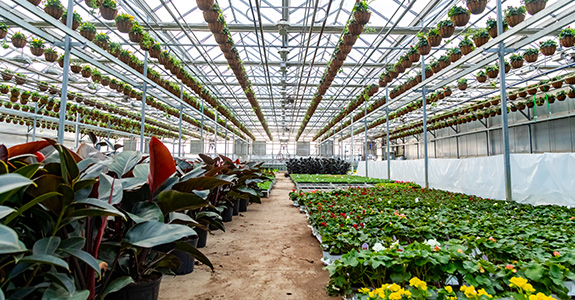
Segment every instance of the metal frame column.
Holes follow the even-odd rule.
[[[217,143],[218,125],[218,112],[216,109],[215,113],[215,117],[214,132],[214,153],[217,157]]]
[[[389,127],[389,109],[390,108],[386,107],[386,127],[387,135],[386,133],[387,162],[387,174],[388,180],[391,180],[391,176],[390,174],[391,170],[390,161],[390,146]],[[388,89],[386,85],[386,102],[387,100]]]
[[[504,161],[504,173],[505,181],[506,201],[512,201],[512,188],[511,177],[510,156],[509,133],[508,122],[507,105],[506,84],[504,55],[505,57],[505,44],[503,40],[499,44],[499,62],[500,80],[502,127],[502,135],[504,147],[503,155]],[[502,0],[497,0],[497,29],[500,36],[503,32],[503,27],[502,23],[503,19],[502,8]]]
[[[354,160],[355,162],[354,153],[354,139],[353,124],[353,120],[352,116],[350,116],[350,120],[351,124],[350,123],[351,141],[351,149],[350,153],[351,153],[350,159],[351,157],[351,161],[352,173],[354,170]]]
[[[63,144],[64,140],[65,126],[67,103],[68,82],[69,78],[70,67],[71,37],[68,35],[66,35],[64,45],[64,59],[62,81],[61,99],[59,117],[58,135],[57,136],[58,143]],[[68,13],[66,21],[67,27],[71,29],[73,24],[73,13]],[[68,0],[67,12],[73,12],[74,0]]]
[[[426,105],[427,107],[426,94],[426,87],[424,83],[422,89],[422,95],[423,117],[423,124],[424,146],[424,164],[425,184],[425,188],[429,188],[428,169],[428,149],[427,142],[428,144],[427,127],[427,112]],[[421,56],[422,64],[422,82],[426,81],[425,72],[425,56],[423,55]],[[423,21],[422,24],[423,27]]]
[[[364,155],[366,172],[365,170],[365,176],[368,177],[368,133],[367,110],[367,102],[364,98],[364,111],[365,119],[364,117],[365,131],[365,153]]]
[[[147,91],[147,85],[146,81],[143,81],[143,85],[142,92],[143,92],[141,109],[141,122],[140,143],[140,152],[144,153],[145,141],[145,111],[146,107]],[[143,75],[147,77],[148,51],[145,51],[144,64],[144,73]]]
[[[75,149],[77,150],[79,146],[79,130],[80,114],[78,111],[76,114],[75,131]]]

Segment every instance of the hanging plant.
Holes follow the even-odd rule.
[[[64,11],[64,7],[63,6],[59,0],[46,0],[44,10],[46,13],[56,19],[60,19],[61,18]]]
[[[466,3],[469,10],[471,14],[477,15],[482,13],[486,8],[488,0],[467,0]]]
[[[430,29],[427,35],[427,40],[430,46],[432,47],[436,47],[440,45],[442,40],[442,38],[439,33],[439,30],[435,28],[431,29]]]
[[[558,101],[562,101],[566,100],[567,96],[567,92],[565,91],[560,91],[555,95]]]
[[[73,14],[72,30],[74,30],[74,31],[79,27],[82,22],[82,19],[80,15],[74,11]],[[64,25],[67,25],[67,11],[64,11],[61,21]]]
[[[72,72],[77,74],[81,73],[82,69],[82,66],[76,62],[70,62],[70,68]]]
[[[558,37],[562,46],[565,47],[569,48],[574,46],[575,42],[575,29],[572,29],[569,27],[563,30],[562,30]]]
[[[87,78],[91,77],[92,73],[90,66],[86,65],[82,67],[81,72],[81,76],[85,78]]]
[[[97,31],[96,27],[90,22],[85,22],[79,27],[79,31],[81,35],[85,38],[90,41],[93,41]]]
[[[27,81],[26,75],[20,73],[16,73],[15,76],[15,78],[16,84],[21,85],[25,84]]]
[[[125,33],[129,33],[131,30],[134,24],[134,17],[130,15],[125,13],[121,13],[115,17],[116,27],[120,32]]]
[[[20,32],[15,32],[11,37],[11,42],[15,48],[23,48],[25,47],[27,43],[26,36]]]
[[[368,23],[371,15],[371,12],[369,11],[369,7],[366,1],[364,0],[359,0],[361,1],[356,1],[356,2],[352,11],[354,15],[354,19],[356,20],[358,24],[362,25],[362,26]]]
[[[524,21],[525,17],[526,9],[524,6],[518,7],[508,6],[508,7],[505,11],[505,19],[509,26],[513,27]]]
[[[551,56],[556,52],[557,44],[558,43],[553,40],[548,40],[544,42],[540,42],[540,51],[543,55],[547,56]]]
[[[523,66],[524,62],[524,60],[523,55],[519,54],[513,54],[510,58],[511,66],[515,69],[521,68]]]
[[[416,45],[416,48],[419,54],[422,55],[427,55],[430,53],[431,49],[431,47],[426,39],[423,34],[419,34],[419,39]]]
[[[347,29],[351,35],[358,37],[363,31],[363,25],[359,24],[354,18],[350,20],[347,25]]]
[[[209,10],[214,4],[214,0],[196,0],[197,5],[200,10],[205,11]]]
[[[492,38],[496,38],[498,35],[497,22],[498,21],[491,17],[489,17],[486,23],[488,32],[489,34]],[[509,26],[505,20],[503,20],[503,32],[507,31],[507,30]]]
[[[553,88],[558,89],[562,87],[563,85],[563,76],[556,76],[551,79]]]
[[[119,57],[120,52],[122,49],[121,44],[119,43],[114,42],[110,42],[107,49],[108,53],[109,53],[115,57]]]
[[[4,39],[6,37],[9,27],[10,26],[8,26],[4,23],[0,23],[0,39]]]
[[[539,88],[541,91],[542,92],[548,92],[550,89],[549,80],[545,79],[543,80],[541,80],[538,84]]]
[[[467,79],[463,78],[462,78],[457,81],[457,83],[458,89],[463,91],[464,89],[465,91],[468,87],[468,83]]]
[[[490,38],[490,36],[487,30],[485,29],[479,29],[475,31],[474,30],[472,37],[473,40],[476,46],[476,47],[480,47],[488,42]]]
[[[448,15],[451,19],[451,20],[456,27],[462,27],[467,25],[470,19],[470,11],[465,8],[458,6],[454,6],[449,10]]]
[[[218,16],[220,15],[221,11],[221,10],[218,4],[216,3],[213,4],[211,8],[205,11],[203,11],[203,15],[204,19],[207,23],[213,23],[217,22]]]
[[[487,76],[484,71],[479,71],[475,76],[477,81],[481,83],[482,83],[486,82],[487,78]]]
[[[10,90],[10,87],[8,85],[4,84],[0,84],[0,93],[4,94],[8,94]]]
[[[103,0],[102,4],[100,7],[100,13],[103,18],[107,20],[114,20],[117,14],[117,5],[116,1],[112,0]]]
[[[525,51],[523,56],[526,62],[531,63],[536,62],[538,59],[539,51],[538,49],[530,48]]]
[[[208,23],[209,30],[213,33],[222,33],[225,26],[226,27],[227,27],[223,13],[219,13],[221,14],[218,16],[217,22],[212,23]]]
[[[450,20],[443,20],[438,23],[437,27],[439,34],[442,38],[448,38],[454,34],[455,28],[454,23]]]
[[[98,33],[94,38],[93,42],[102,49],[107,50],[109,45],[110,39],[105,33]]]
[[[33,55],[38,57],[43,55],[45,46],[44,40],[37,38],[32,38],[34,39],[30,40],[30,50]]]
[[[129,36],[129,40],[135,43],[139,43],[141,42],[143,38],[144,28],[137,23],[139,22],[134,21],[133,25],[130,30],[128,34]]]
[[[548,0],[522,0],[522,3],[525,4],[525,7],[527,11],[530,15],[534,15],[545,8]]]
[[[461,49],[462,54],[466,55],[470,53],[475,49],[473,41],[470,39],[468,35],[466,35],[462,41],[458,44],[460,49]]]
[[[44,81],[40,81],[38,84],[38,89],[43,92],[48,90],[48,83]]]
[[[17,97],[19,97],[19,96],[21,92],[20,88],[14,87],[13,86],[10,90],[11,98],[15,97],[17,101]],[[12,101],[12,98],[11,100],[12,102],[16,102],[16,101]]]
[[[495,66],[488,66],[485,71],[486,75],[490,78],[497,78],[499,73],[499,68],[496,64]]]
[[[452,48],[447,51],[448,55],[449,53],[449,58],[451,62],[455,62],[460,59],[463,55],[460,48]]]

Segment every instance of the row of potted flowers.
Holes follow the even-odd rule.
[[[243,90],[254,112],[258,118],[270,140],[274,140],[255,95],[253,88],[239,54],[234,41],[228,28],[222,11],[218,4],[211,0],[196,0],[198,7],[203,13],[204,20],[208,23],[208,26],[225,57],[230,67]]]
[[[363,31],[364,25],[368,23],[371,15],[368,4],[365,0],[357,1],[356,2],[352,11],[353,16],[348,22],[333,53],[326,69],[323,74],[318,87],[318,91],[315,93],[310,105],[307,110],[301,125],[296,136],[296,141],[300,137],[325,94],[331,85],[336,76],[359,36]],[[330,129],[328,128],[324,128],[324,132]]]

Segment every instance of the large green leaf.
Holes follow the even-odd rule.
[[[50,192],[45,194],[44,194],[37,197],[23,205],[15,212],[10,215],[5,221],[4,224],[9,224],[12,220],[21,215],[26,211],[31,208],[40,203],[46,200],[54,197],[61,196],[61,194],[56,192]]]
[[[226,184],[231,184],[231,182],[213,177],[199,177],[195,178],[191,178],[187,180],[178,183],[173,186],[173,189],[182,192],[191,192],[195,190],[213,189]]]
[[[27,256],[21,259],[20,262],[36,263],[41,264],[48,264],[58,266],[66,269],[69,270],[69,267],[67,263],[63,260],[57,257],[52,255],[41,254],[39,255],[35,255]]]
[[[61,173],[62,177],[66,183],[71,183],[77,179],[79,175],[79,169],[72,155],[69,150],[61,145],[56,145],[56,149],[58,150],[60,159],[60,163]]]
[[[79,249],[60,249],[64,252],[78,259],[86,264],[91,268],[100,276],[101,272],[99,264],[99,262],[90,254],[89,253]]]
[[[150,169],[150,165],[148,164],[139,164],[134,167],[133,172],[134,177],[139,178],[143,178],[147,179],[149,174]]]
[[[142,154],[140,152],[132,151],[124,151],[115,156],[112,162],[109,166],[109,170],[117,175],[117,178],[121,178],[129,172],[140,162],[142,158]]]
[[[32,178],[36,173],[40,167],[42,165],[40,164],[29,164],[31,165],[27,165],[16,170],[14,173],[17,173],[27,178]]]
[[[164,214],[167,214],[174,211],[185,210],[192,210],[207,206],[209,204],[207,200],[193,193],[185,193],[173,190],[161,192],[158,196],[158,204]]]
[[[19,241],[17,233],[9,227],[4,225],[0,225],[0,254],[7,254],[18,253],[23,252],[27,250],[26,246],[20,241]]]
[[[136,246],[146,248],[150,248],[156,246],[173,242],[185,237],[196,235],[195,231],[187,226],[175,224],[167,224],[155,221],[150,221],[138,224],[133,227],[127,232],[123,242]]]
[[[33,254],[36,255],[53,255],[60,244],[61,240],[60,237],[54,236],[52,237],[46,237],[36,241],[33,247]]]
[[[208,258],[196,248],[191,245],[190,243],[182,242],[177,242],[175,248],[179,250],[185,251],[191,255],[199,261],[205,264],[210,267],[213,271],[214,268],[212,264]]]
[[[153,221],[164,222],[164,215],[162,211],[155,202],[144,201],[146,202],[137,202],[133,207],[131,212],[128,212],[128,216],[136,223],[141,223],[149,221]]]
[[[105,289],[101,296],[101,299],[103,300],[108,294],[119,291],[120,290],[130,284],[134,283],[134,280],[129,276],[123,276],[125,277],[120,277],[112,281]]]
[[[58,286],[53,285],[45,291],[42,297],[42,300],[87,300],[90,294],[89,290],[74,291],[73,293],[69,293],[66,289],[58,285]]]
[[[123,188],[122,184],[119,180],[104,174],[99,175],[100,183],[98,188],[99,198],[100,200],[105,201],[113,205],[120,203],[122,200],[123,192]]]
[[[524,272],[526,277],[536,282],[542,277],[545,270],[545,268],[540,264],[534,263],[529,266]]]
[[[8,198],[19,189],[27,186],[35,184],[33,181],[19,174],[13,173],[4,174],[0,175],[0,182],[3,184],[0,184],[0,204],[4,202]]]
[[[0,206],[0,219],[2,219],[8,215],[9,215],[15,211],[14,209],[6,206]]]
[[[106,215],[115,216],[120,216],[124,218],[125,218],[125,215],[115,207],[106,201],[93,198],[89,198],[87,199],[79,200],[73,203],[75,205],[86,205],[94,207],[100,208],[108,214]]]

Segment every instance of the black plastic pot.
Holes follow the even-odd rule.
[[[226,205],[226,207],[222,213],[221,214],[223,222],[231,222],[233,217],[233,207],[229,205]]]
[[[244,199],[240,199],[239,204],[239,212],[245,212],[247,211],[248,201],[249,200]]]
[[[202,248],[206,246],[207,239],[208,233],[207,231],[200,228],[195,228],[195,230],[198,235],[197,248]]]
[[[171,254],[177,257],[180,261],[180,265],[177,269],[173,270],[176,275],[183,275],[188,274],[193,272],[194,268],[195,260],[193,256],[186,252],[179,250],[174,250]],[[159,251],[166,252],[170,251],[175,248],[175,243],[169,243],[156,247]],[[195,247],[197,246],[199,240],[199,236],[193,236],[186,239],[182,242],[186,242]]]
[[[134,283],[127,286],[116,292],[110,294],[106,296],[105,300],[131,300],[135,299],[142,300],[157,300],[159,296],[159,290],[162,277],[162,274],[158,273],[151,274],[155,277],[148,281]]]
[[[239,215],[239,209],[240,203],[239,199],[234,199],[233,202],[233,215],[235,216]]]

